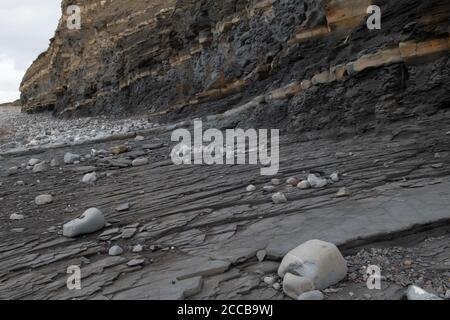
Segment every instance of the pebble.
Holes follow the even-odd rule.
[[[340,189],[339,190],[336,195],[337,198],[348,197],[350,197],[352,195],[348,188],[344,187]]]
[[[450,300],[450,290],[447,290],[445,294],[445,299]]]
[[[69,153],[71,152],[69,152],[65,154],[64,159],[64,163],[67,164],[73,164],[78,161],[80,160],[80,155]]]
[[[90,173],[83,176],[82,181],[84,183],[89,184],[93,184],[96,180],[97,182],[97,177],[96,172],[92,172],[94,173]]]
[[[297,189],[298,188],[302,190],[306,190],[311,188],[311,186],[309,182],[305,180],[298,183],[300,184],[297,185]]]
[[[334,174],[330,175],[330,179],[334,182],[335,182],[335,183],[340,181],[339,173],[332,173]]]
[[[263,262],[267,254],[267,251],[265,250],[262,250],[258,251],[256,255],[259,262]]]
[[[292,178],[287,179],[286,183],[289,185],[294,186],[292,187],[296,187],[297,186],[299,182],[298,178],[294,177],[290,177]]]
[[[29,160],[28,165],[30,166],[34,166],[40,162],[40,160],[35,158],[33,158]]]
[[[305,292],[299,296],[298,300],[305,301],[320,301],[325,299],[323,293],[317,290],[315,290],[313,291]]]
[[[112,148],[111,149],[111,154],[116,155],[118,155],[124,153],[128,151],[128,147],[124,145],[118,145],[120,146],[116,146]]]
[[[45,194],[44,195],[40,195],[35,198],[35,204],[38,205],[44,205],[49,204],[53,202],[53,197],[51,195]]]
[[[141,253],[143,250],[143,246],[141,245],[137,245],[133,247],[132,252],[135,253]]]
[[[121,212],[126,211],[130,209],[130,207],[129,203],[124,203],[126,204],[118,205],[120,206],[116,207],[116,211]]]
[[[263,189],[263,191],[267,193],[271,193],[275,191],[276,188],[273,186],[264,186]]]
[[[7,175],[12,175],[17,173],[18,171],[18,167],[16,166],[12,167],[10,167],[7,172]]]
[[[55,159],[52,159],[50,163],[51,168],[52,167],[56,167],[60,165],[60,164],[59,160]]]
[[[313,188],[322,188],[326,186],[327,186],[328,182],[327,180],[317,176],[313,174],[309,174],[311,175],[308,175],[308,181]]]
[[[135,167],[143,166],[148,164],[149,163],[149,159],[147,158],[138,158],[132,161],[132,166]]]
[[[273,285],[276,281],[274,277],[270,276],[268,276],[264,278],[264,282],[269,286],[273,286]]]
[[[288,201],[286,197],[283,193],[279,192],[272,195],[272,200],[274,204],[279,204],[286,203]]]
[[[45,172],[43,171],[47,170],[47,166],[45,162],[43,162],[36,164],[33,168],[33,172],[36,173]]]
[[[120,246],[116,245],[112,247],[109,250],[108,254],[111,256],[117,256],[121,255],[124,251],[123,250]]]
[[[281,184],[281,181],[278,179],[272,179],[271,182],[273,186],[277,186]]]
[[[249,185],[248,187],[247,185],[246,191],[248,192],[252,192],[256,191],[256,187],[253,185]]]
[[[273,284],[273,289],[277,290],[275,291],[280,291],[281,289],[281,284],[277,282]]]
[[[146,260],[137,258],[135,259],[134,259],[128,262],[127,265],[129,267],[133,267],[141,265],[145,263],[145,261]]]
[[[13,214],[10,216],[10,220],[23,220],[24,218],[24,216],[20,214]]]
[[[140,135],[138,135],[137,137],[136,135],[135,141],[139,141],[138,142],[146,140],[144,139],[146,138]]]

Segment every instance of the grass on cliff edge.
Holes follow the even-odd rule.
[[[21,107],[21,103],[19,99],[13,102],[4,103],[0,104],[0,107],[13,106]]]

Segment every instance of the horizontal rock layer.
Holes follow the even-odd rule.
[[[31,112],[50,109],[58,115],[69,116],[147,112],[149,117],[162,121],[226,113],[254,102],[260,116],[245,117],[247,121],[279,125],[284,118],[288,127],[305,130],[318,129],[334,125],[332,120],[340,116],[317,117],[314,125],[303,123],[303,119],[326,112],[333,113],[337,103],[343,109],[343,125],[366,125],[380,119],[379,109],[390,109],[381,119],[393,118],[398,110],[400,117],[406,104],[428,99],[429,90],[436,90],[432,103],[423,101],[422,109],[437,111],[449,103],[448,93],[443,92],[448,74],[450,4],[443,0],[422,1],[414,0],[389,1],[381,0],[257,0],[197,1],[191,0],[103,1],[85,0],[78,3],[81,7],[81,30],[67,29],[67,14],[63,15],[49,49],[38,57],[25,75],[21,87],[24,110]],[[366,25],[367,7],[374,4],[381,6],[382,30],[369,30]],[[63,14],[72,2],[62,1]],[[280,100],[285,107],[280,110]]]

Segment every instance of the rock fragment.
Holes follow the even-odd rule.
[[[288,201],[286,197],[283,193],[279,192],[272,195],[272,200],[274,204],[279,204],[286,203]]]
[[[137,258],[133,259],[127,263],[127,266],[130,267],[134,267],[139,266],[145,263],[145,260],[140,258]]]
[[[118,212],[122,212],[127,211],[131,208],[130,207],[129,203],[124,203],[126,204],[118,205],[120,206],[116,207],[116,211]]]
[[[248,187],[247,185],[246,191],[248,192],[252,192],[256,191],[256,187],[253,185],[249,185]]]
[[[97,177],[96,172],[92,172],[94,173],[89,173],[84,175],[82,179],[82,182],[86,184],[93,184],[96,180],[97,182]]]
[[[69,153],[71,152],[69,152],[65,154],[64,159],[64,163],[67,164],[73,164],[78,161],[80,161],[80,155]]]
[[[147,158],[138,158],[132,161],[132,166],[134,167],[138,167],[143,166],[149,164],[149,159]]]
[[[10,216],[10,220],[16,221],[19,220],[23,220],[24,218],[24,216],[20,214],[11,214]]]
[[[128,151],[128,147],[124,145],[118,145],[120,146],[116,146],[112,148],[111,149],[111,154],[116,155],[118,155],[124,153]]]
[[[327,186],[328,182],[327,180],[317,176],[313,174],[309,174],[307,179],[310,185],[314,188],[322,188],[326,186]]]
[[[32,171],[35,173],[39,173],[43,172],[47,170],[47,166],[45,162],[40,162],[42,163],[39,163],[35,165],[34,166]]]
[[[44,195],[40,195],[35,198],[35,204],[38,205],[44,205],[49,204],[53,202],[53,197],[51,195],[45,194]]]
[[[96,208],[92,208],[87,210],[82,214],[80,218],[71,221],[67,223],[63,226],[63,235],[67,237],[72,238],[82,235],[93,233],[98,231],[102,229],[107,224],[102,212]]]
[[[323,293],[317,290],[313,290],[315,291],[306,292],[300,295],[298,299],[298,300],[303,301],[320,301],[325,299]]]
[[[117,256],[121,255],[124,251],[123,250],[120,246],[116,245],[114,245],[114,246],[110,248],[108,254],[111,256]]]
[[[134,246],[132,250],[133,253],[141,253],[143,250],[143,246],[139,244],[135,246]]]
[[[336,183],[340,181],[340,178],[339,173],[336,172],[330,175],[331,182],[332,181]]]
[[[306,190],[311,188],[311,187],[310,183],[306,180],[304,180],[298,183],[300,184],[297,185],[297,189],[298,188],[302,190]]]
[[[350,197],[352,195],[349,189],[345,187],[341,188],[340,188],[336,195],[337,198]]]
[[[29,166],[31,166],[32,167],[41,162],[39,159],[33,158],[29,160],[28,165]]]
[[[287,179],[286,183],[289,185],[294,186],[292,187],[296,187],[297,186],[299,182],[298,178],[294,177],[290,177],[292,178]]]
[[[441,300],[443,300],[442,299],[435,295],[428,292],[417,286],[410,286],[406,293],[407,300],[420,301]]]

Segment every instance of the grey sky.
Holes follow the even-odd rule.
[[[55,31],[61,14],[61,0],[0,0],[0,103],[4,102],[8,102],[19,98],[19,86],[22,78],[27,68],[37,57],[42,52],[48,49],[49,39],[53,37]]]

